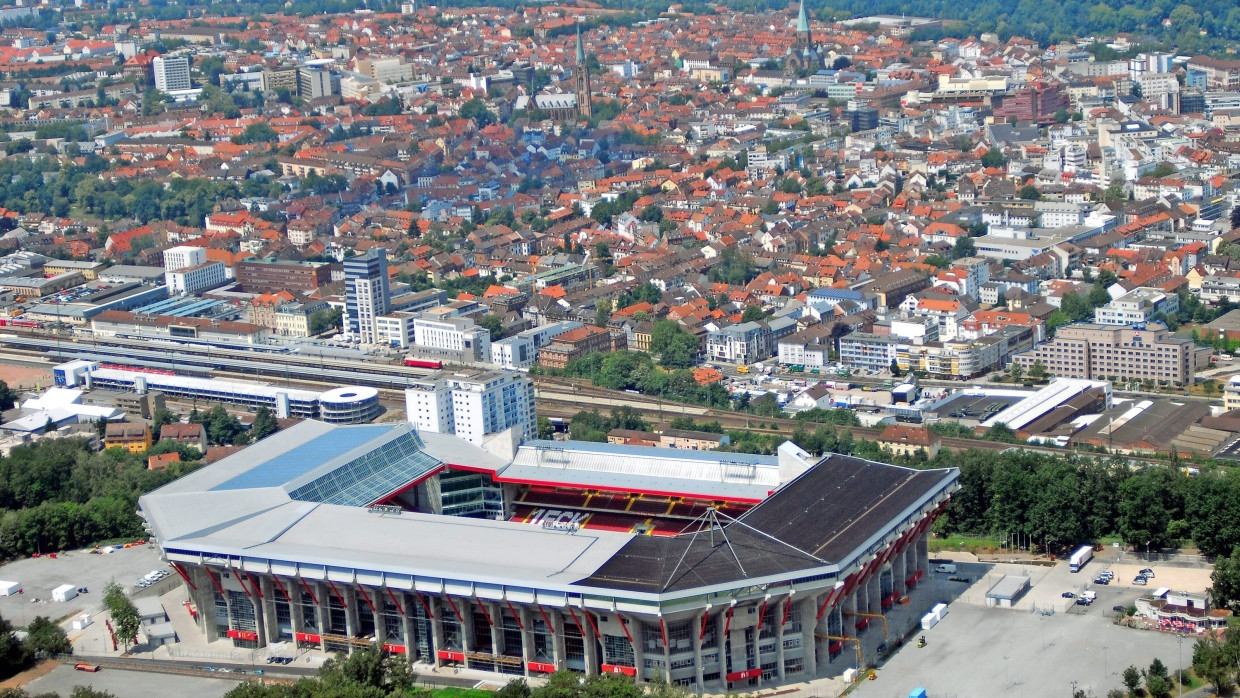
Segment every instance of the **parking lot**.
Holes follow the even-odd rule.
[[[88,550],[70,551],[58,554],[54,560],[47,555],[19,560],[0,566],[0,580],[18,582],[23,590],[22,594],[0,598],[0,615],[18,627],[26,626],[35,616],[43,615],[56,620],[83,613],[93,613],[100,610],[103,585],[114,579],[128,592],[132,594],[138,579],[154,569],[170,569],[158,557],[157,552],[151,546],[143,545],[130,548],[116,548],[112,554],[91,554]],[[52,601],[52,589],[65,584],[88,588],[89,592],[63,603]]]
[[[1172,670],[1178,667],[1180,648],[1174,635],[1116,626],[1114,606],[1128,606],[1160,585],[1200,591],[1200,576],[1208,582],[1209,570],[1190,570],[1152,565],[1108,565],[1096,560],[1074,575],[1065,563],[1054,565],[958,563],[959,575],[976,580],[950,605],[947,616],[935,628],[924,632],[928,646],[906,645],[878,669],[878,679],[857,686],[858,696],[907,695],[914,687],[925,687],[931,696],[1044,695],[1069,694],[1071,682],[1097,696],[1121,685],[1120,673],[1129,665],[1146,666],[1157,656]],[[1029,575],[1032,586],[1011,609],[985,607],[985,592],[1005,574]],[[1137,570],[1147,566],[1155,568],[1156,578],[1146,587],[1128,586]],[[1061,595],[1065,592],[1079,593],[1088,589],[1098,593],[1096,602],[1083,607]],[[1098,585],[1092,582],[1108,566],[1115,571],[1117,583]],[[1192,639],[1184,642],[1185,662],[1191,662]]]
[[[75,686],[89,686],[97,690],[109,692],[121,698],[136,696],[177,696],[181,698],[218,698],[239,685],[237,680],[208,678],[158,673],[137,672],[105,669],[97,673],[87,673],[76,671],[70,666],[60,666],[48,674],[33,681],[24,688],[31,696],[52,693],[67,697]]]

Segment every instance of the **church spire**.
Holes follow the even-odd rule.
[[[810,27],[807,13],[805,5],[805,0],[800,0],[798,17],[797,21],[796,30],[799,33],[804,32],[806,33],[810,32]]]
[[[577,65],[586,65],[586,59],[581,32],[580,22],[577,23],[576,44],[576,61]]]

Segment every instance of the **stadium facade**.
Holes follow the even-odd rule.
[[[500,456],[452,435],[416,432],[409,424],[345,426],[306,421],[140,498],[140,508],[163,554],[183,577],[207,640],[231,639],[236,646],[256,648],[282,644],[343,651],[377,644],[412,661],[532,676],[562,669],[626,674],[642,681],[660,678],[713,693],[838,674],[851,664],[845,645],[870,614],[882,615],[928,573],[927,531],[958,486],[957,469],[915,470],[837,455],[814,459],[788,441],[775,457],[573,442],[532,441]]]

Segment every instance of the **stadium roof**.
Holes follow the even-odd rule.
[[[154,535],[172,560],[229,559],[288,575],[350,574],[397,586],[419,584],[426,590],[456,585],[497,584],[511,588],[582,592],[602,587],[653,600],[701,593],[703,587],[726,588],[763,581],[836,573],[880,547],[952,490],[957,470],[918,471],[834,454],[779,487],[777,458],[651,448],[540,442],[523,446],[514,466],[540,471],[570,464],[582,472],[598,472],[619,482],[673,481],[662,486],[688,490],[696,477],[722,479],[727,491],[759,488],[764,501],[736,521],[711,512],[696,525],[698,531],[667,538],[587,529],[560,530],[518,522],[484,520],[407,512],[396,514],[366,507],[438,472],[446,465],[492,471],[501,459],[452,435],[425,434],[426,441],[406,423],[344,427],[306,420],[235,455],[205,467],[142,497],[139,503]],[[750,481],[735,482],[741,463],[750,466]],[[632,474],[643,455],[650,468]],[[616,473],[608,474],[601,461],[613,462]]]
[[[497,479],[504,482],[566,486],[648,494],[697,497],[752,502],[761,502],[781,484],[777,457],[714,451],[698,451],[571,441],[562,442],[532,441],[520,447],[511,465],[501,471]]]
[[[833,454],[803,473],[739,519],[725,524],[720,535],[685,533],[675,537],[636,537],[584,584],[637,591],[663,592],[828,566],[844,567],[883,536],[878,532],[909,517],[955,481],[958,471],[945,469],[920,471]]]

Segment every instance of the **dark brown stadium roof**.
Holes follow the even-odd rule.
[[[868,540],[894,523],[899,515],[927,495],[948,486],[958,471],[945,469],[920,471],[833,454],[778,490],[775,494],[720,530],[685,533],[674,537],[638,536],[580,584],[652,593],[670,592],[822,567],[842,562]]]

